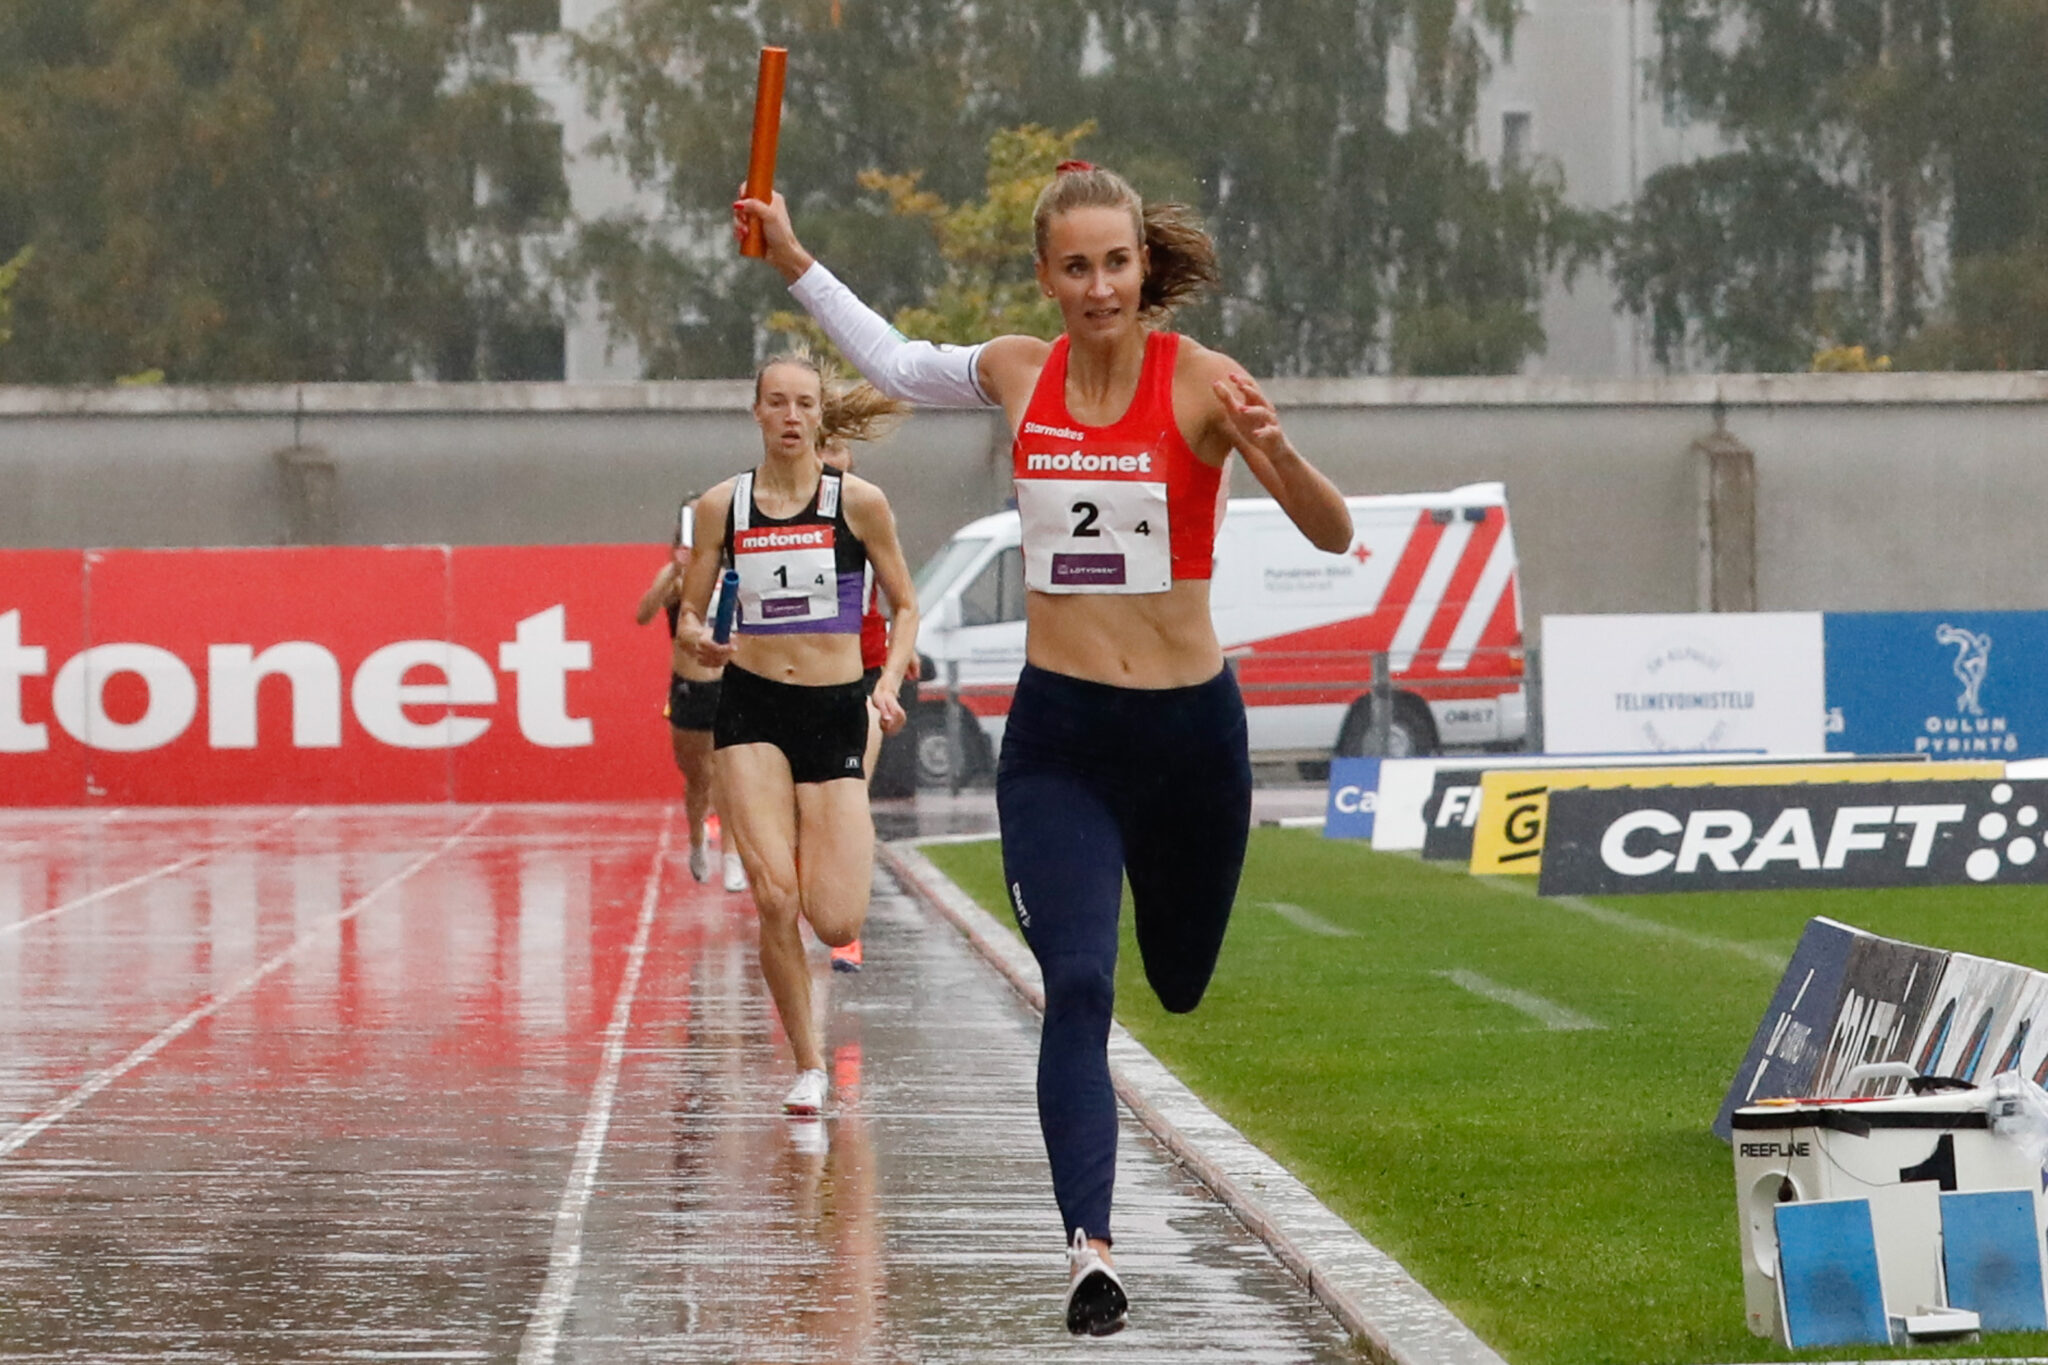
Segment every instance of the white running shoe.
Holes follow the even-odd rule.
[[[1128,1300],[1117,1272],[1088,1241],[1085,1230],[1076,1228],[1068,1253],[1070,1277],[1064,1308],[1067,1329],[1074,1335],[1108,1336],[1127,1326]]]
[[[700,843],[691,845],[688,862],[689,869],[694,880],[702,884],[709,879],[711,869],[707,845]]]
[[[748,890],[749,884],[740,855],[734,852],[728,852],[723,855],[723,886],[725,891],[737,893]]]
[[[785,1114],[802,1115],[817,1115],[823,1111],[828,1087],[827,1073],[821,1069],[809,1069],[801,1072],[796,1082],[785,1096],[782,1107]]]

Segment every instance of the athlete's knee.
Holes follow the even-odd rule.
[[[1041,962],[1048,1016],[1099,1016],[1106,1020],[1114,1010],[1114,967],[1093,957],[1060,955],[1051,957]]]
[[[1211,978],[1211,972],[1189,973],[1155,973],[1148,971],[1148,981],[1164,1009],[1173,1014],[1186,1014],[1196,1009],[1204,998]]]
[[[841,948],[859,938],[861,927],[861,917],[848,913],[831,914],[827,913],[808,917],[819,940],[831,948]]]
[[[864,894],[855,899],[843,888],[814,886],[805,892],[802,912],[820,941],[834,948],[843,947],[858,938],[868,909],[868,899]]]
[[[764,921],[778,925],[804,917],[804,909],[800,892],[793,870],[765,867],[744,858],[757,911]]]

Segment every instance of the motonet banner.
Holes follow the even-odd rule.
[[[659,710],[669,661],[661,631],[634,627],[633,604],[663,559],[658,547],[582,546],[63,551],[0,552],[0,804],[19,805],[618,800],[670,796],[676,781]]]
[[[1551,793],[1538,889],[1544,895],[1652,892],[2048,883],[2048,781],[1952,781],[1667,789],[1559,790]]]

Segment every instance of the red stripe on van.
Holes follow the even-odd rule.
[[[1302,705],[1349,703],[1371,679],[1371,653],[1388,648],[1427,569],[1444,529],[1427,510],[1420,512],[1374,612],[1294,632],[1230,645],[1240,685],[1248,705]]]
[[[1498,509],[1487,509],[1485,519],[1478,523],[1446,587],[1442,598],[1422,639],[1416,656],[1407,672],[1412,677],[1442,676],[1441,657],[1467,607],[1488,560],[1506,524],[1506,516]]]

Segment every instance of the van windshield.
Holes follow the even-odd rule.
[[[965,569],[975,561],[989,541],[984,538],[952,540],[928,561],[916,575],[915,587],[919,603],[927,607],[944,595]]]

